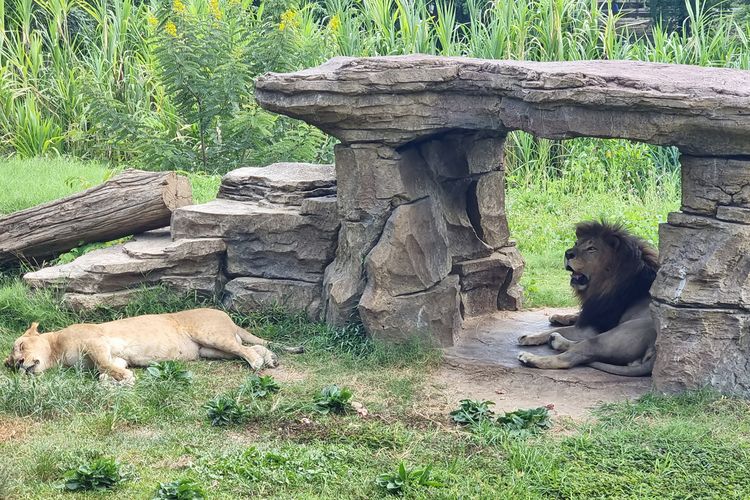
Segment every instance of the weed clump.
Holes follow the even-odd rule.
[[[335,384],[324,387],[319,394],[318,398],[314,404],[314,409],[318,412],[324,414],[334,413],[337,414],[346,414],[354,409],[351,402],[353,394],[351,390],[347,388],[341,388]]]
[[[68,491],[100,491],[112,489],[127,479],[127,475],[122,472],[120,465],[115,459],[106,457],[94,458],[91,462],[79,466],[64,473],[63,478],[63,488]]]
[[[379,475],[375,480],[375,484],[380,488],[391,494],[403,494],[410,490],[419,488],[436,487],[444,487],[445,485],[441,482],[431,478],[432,466],[428,466],[422,469],[417,469],[411,470],[407,469],[403,462],[400,462],[398,469],[395,473],[387,473]]]
[[[241,424],[247,421],[250,416],[250,410],[236,399],[230,395],[222,395],[206,403],[207,414],[212,426],[224,426],[236,424]]]
[[[494,405],[494,402],[485,400],[480,401],[465,399],[460,401],[459,408],[450,413],[452,420],[460,425],[470,425],[473,432],[493,427],[499,428],[505,431],[511,436],[526,436],[550,428],[552,424],[549,414],[552,405],[530,409],[520,409],[500,415],[496,417],[490,406]]]
[[[160,483],[158,488],[154,495],[152,500],[203,500],[205,497],[205,493],[201,486],[191,479],[182,479],[167,483]]]
[[[271,375],[260,376],[253,374],[245,381],[239,389],[239,395],[248,395],[254,398],[264,398],[280,390],[280,386]]]
[[[164,361],[151,364],[146,370],[149,376],[153,379],[159,381],[175,383],[179,385],[189,385],[192,381],[193,377],[193,373],[186,368],[184,364],[178,361]]]

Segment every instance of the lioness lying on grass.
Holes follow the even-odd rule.
[[[113,379],[122,383],[133,383],[135,374],[127,367],[150,365],[155,362],[170,360],[226,359],[243,358],[255,371],[265,366],[276,367],[277,357],[265,347],[268,343],[236,325],[226,313],[212,309],[196,309],[176,313],[138,316],[100,324],[75,324],[58,331],[40,334],[35,323],[15,342],[11,353],[5,362],[6,366],[31,374],[38,374],[55,365],[72,366],[80,361],[97,369],[101,380]],[[286,349],[291,352],[301,352],[301,348]],[[256,345],[249,347],[243,345],[242,341]]]
[[[650,312],[650,298],[649,291],[658,270],[658,252],[645,241],[628,233],[621,226],[594,222],[584,222],[576,226],[577,241],[573,247],[565,252],[565,268],[571,272],[570,283],[581,303],[580,314],[574,315],[552,316],[551,322],[565,326],[534,335],[524,335],[519,338],[519,345],[539,345],[549,342],[550,346],[561,353],[553,356],[540,356],[524,351],[517,358],[525,365],[537,368],[562,369],[584,364],[609,373],[628,376],[642,376],[650,374],[654,363],[656,331]]]

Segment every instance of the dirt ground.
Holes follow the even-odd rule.
[[[540,354],[551,351],[547,346],[531,347],[517,347],[516,340],[522,333],[542,331],[549,328],[548,319],[550,314],[572,311],[557,309],[542,309],[533,311],[503,312],[469,321],[464,326],[463,333],[456,345],[445,350],[445,361],[429,383],[433,391],[432,398],[436,407],[455,408],[461,398],[494,400],[496,411],[508,411],[554,404],[554,414],[575,419],[587,418],[592,407],[600,403],[634,399],[650,390],[651,377],[624,377],[607,374],[587,367],[579,367],[569,370],[542,370],[523,367],[516,359],[519,352],[527,350]]]

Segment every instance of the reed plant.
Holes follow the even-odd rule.
[[[364,56],[418,53],[500,59],[547,61],[598,59],[625,59],[748,69],[750,65],[750,23],[727,9],[707,8],[702,0],[688,0],[684,29],[670,31],[656,23],[648,35],[640,38],[617,26],[618,13],[594,0],[461,0],[461,16],[452,0],[320,0],[315,2],[228,0],[151,0],[0,0],[0,154],[27,157],[62,154],[137,165],[145,168],[220,171],[242,164],[262,164],[277,160],[330,161],[333,141],[315,128],[259,110],[252,97],[254,77],[268,71],[291,71],[316,65],[335,55]],[[678,168],[674,155],[647,145],[600,146],[586,139],[563,143],[514,133],[509,139],[508,158],[509,182],[521,184],[558,178],[586,157],[607,168],[606,190],[613,179],[631,179],[637,191],[643,171],[669,176]],[[614,148],[635,154],[618,163],[603,155]],[[605,175],[574,171],[576,178]]]

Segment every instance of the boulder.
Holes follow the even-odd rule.
[[[324,275],[323,286],[324,319],[328,324],[340,327],[351,321],[356,319],[358,302],[364,290],[366,282],[364,271],[364,264],[365,258],[377,241],[383,229],[386,220],[368,219],[358,222],[342,221],[339,234],[335,260],[327,267]]]
[[[477,220],[476,224],[479,228],[479,237],[491,247],[495,249],[505,246],[508,242],[509,230],[505,212],[505,197],[504,174],[500,171],[495,171],[482,176],[478,179],[474,188],[475,192],[473,197],[476,201],[476,212]]]
[[[407,205],[402,205],[396,208],[386,224],[379,241],[368,255],[365,262],[368,281],[375,287],[393,296],[405,295],[423,291],[429,288],[446,277],[451,269],[446,226],[436,205],[431,199],[427,198]]]
[[[659,231],[661,266],[651,290],[652,297],[664,303],[676,306],[735,308],[750,310],[750,225],[719,221],[708,217],[677,213],[671,213],[667,224],[662,224]]]
[[[453,268],[453,272],[459,276],[461,293],[461,311],[464,318],[493,313],[498,310],[498,299],[511,269],[507,267],[504,257],[498,254],[494,254],[489,257],[458,263]]]
[[[387,216],[396,200],[410,201],[406,193],[400,170],[400,155],[391,148],[375,144],[354,144],[350,146],[339,145],[335,146],[335,157],[339,214],[342,220],[356,221]]]
[[[671,393],[702,389],[707,386],[722,392],[747,396],[750,391],[750,313],[744,310],[728,309],[679,308],[656,303],[652,308],[657,327],[657,354],[653,372],[654,388],[659,392]]]
[[[745,160],[709,157],[696,157],[683,154],[680,158],[682,181],[682,211],[708,215],[713,215],[717,213],[717,208],[723,206],[732,206],[750,209],[750,161]]]
[[[231,280],[226,284],[222,302],[225,307],[241,312],[249,312],[272,306],[282,306],[286,311],[299,312],[305,312],[311,321],[319,320],[321,309],[321,285],[302,281],[292,280],[257,278],[248,277]]]
[[[508,274],[504,283],[498,296],[498,310],[521,310],[523,302],[523,290],[520,284],[520,280],[523,274],[525,264],[522,256],[514,244],[503,248],[496,251],[495,255],[508,270]]]
[[[359,304],[359,313],[363,324],[370,335],[377,339],[393,342],[403,342],[411,338],[418,337],[424,338],[428,342],[443,346],[452,346],[459,333],[462,320],[460,315],[459,278],[455,275],[449,275],[434,286],[424,291],[405,296],[393,296],[369,282]]]
[[[218,198],[240,201],[269,203],[300,206],[305,199],[336,195],[336,181],[334,165],[325,165],[301,163],[276,163],[265,167],[247,167],[234,170],[226,174],[222,179]]]

